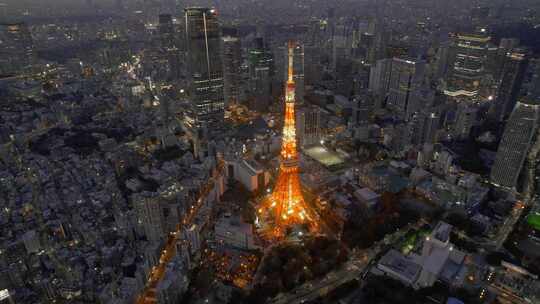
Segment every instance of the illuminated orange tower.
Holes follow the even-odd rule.
[[[275,234],[282,235],[285,228],[295,224],[301,224],[306,222],[310,219],[303,196],[299,176],[299,159],[297,150],[295,124],[295,83],[293,77],[293,59],[295,43],[290,41],[288,45],[288,78],[286,86],[285,103],[285,113],[282,143],[280,155],[280,162],[279,175],[276,182],[274,190],[268,200],[274,217],[275,225]]]

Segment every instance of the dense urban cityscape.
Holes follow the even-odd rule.
[[[247,304],[386,304],[391,303],[432,304],[540,304],[540,0],[8,0],[0,0],[0,304],[80,303]]]

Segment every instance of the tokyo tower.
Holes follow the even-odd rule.
[[[285,114],[280,157],[280,163],[279,174],[273,191],[267,201],[274,218],[274,231],[277,236],[282,235],[286,228],[296,224],[302,224],[312,220],[308,213],[306,203],[302,194],[298,168],[299,160],[297,149],[295,123],[295,83],[293,77],[293,62],[295,43],[289,40],[288,47],[288,78],[286,86],[285,103]]]

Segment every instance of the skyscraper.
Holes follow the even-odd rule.
[[[423,131],[423,142],[426,143],[436,143],[437,141],[437,133],[439,129],[440,125],[440,114],[435,111],[428,111],[425,120]]]
[[[241,76],[240,66],[241,64],[241,49],[240,40],[238,37],[226,36],[223,39],[223,60],[224,82],[224,94],[226,105],[239,103],[240,84]]]
[[[261,111],[267,108],[271,100],[272,92],[273,61],[271,53],[264,45],[263,38],[259,37],[254,39],[253,46],[248,53],[249,79],[250,102],[249,107],[254,110]]]
[[[388,90],[388,86],[390,77],[392,63],[392,59],[380,59],[370,68],[369,85],[369,90],[374,93],[377,97],[381,98],[385,98]]]
[[[304,45],[304,67],[305,81],[305,85],[313,85],[317,83],[321,80],[323,72],[323,66],[321,63],[321,48],[317,45]]]
[[[388,107],[403,117],[407,119],[410,111],[412,92],[418,88],[423,81],[425,66],[425,62],[417,60],[401,58],[393,58],[392,62],[390,78],[389,77]]]
[[[515,188],[526,157],[537,132],[540,115],[540,107],[538,103],[524,100],[517,102],[507,122],[491,173],[491,182],[498,185],[510,188]]]
[[[175,25],[173,24],[173,20],[172,15],[168,14],[160,14],[159,17],[158,31],[159,35],[159,45],[161,48],[160,54],[163,52],[166,58],[168,66],[168,76],[170,79],[177,80],[181,78],[182,70],[182,53],[180,50],[180,44],[175,32]]]
[[[527,54],[522,50],[516,49],[506,54],[505,62],[504,63],[498,92],[494,106],[494,118],[498,121],[503,121],[510,114],[516,103],[520,93],[523,80],[527,69],[528,61]]]
[[[22,23],[10,23],[0,24],[0,74],[15,74],[21,72],[32,64],[34,56],[33,40],[30,31],[25,23],[21,22]]]
[[[458,34],[452,48],[452,56],[451,65],[449,72],[448,88],[445,92],[447,95],[459,100],[479,100],[481,97],[482,81],[485,75],[485,64],[488,53],[488,44],[492,38],[482,32],[475,34]]]
[[[527,78],[524,84],[526,89],[527,95],[531,97],[532,99],[536,100],[540,99],[540,60],[536,59],[532,59],[528,67],[527,71]]]
[[[187,62],[188,66],[190,83],[188,92],[192,102],[191,108],[187,110],[185,123],[188,128],[197,128],[203,126],[210,128],[221,125],[224,119],[224,98],[223,69],[221,51],[221,35],[216,10],[208,8],[191,7],[185,9],[186,44],[187,52]]]
[[[476,125],[477,119],[478,109],[476,105],[472,104],[464,103],[459,103],[458,105],[456,121],[454,127],[454,136],[458,139],[466,139],[470,136],[472,128]]]
[[[171,14],[160,14],[159,17],[159,21],[158,28],[161,46],[165,48],[171,48],[175,45],[174,28],[174,27]]]

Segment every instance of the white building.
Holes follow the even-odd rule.
[[[232,177],[246,187],[248,190],[253,192],[264,188],[269,182],[270,177],[268,172],[266,172],[260,164],[253,160],[245,160],[245,159],[234,163],[232,175],[229,169],[229,176]]]
[[[463,265],[465,257],[464,253],[456,249],[449,241],[452,226],[440,221],[433,231],[424,241],[421,255],[411,254],[406,256],[395,250],[389,251],[386,255],[382,257],[377,266],[377,269],[409,286],[418,289],[432,286],[437,281],[441,281],[454,286],[462,284],[467,271]]]
[[[450,242],[450,235],[452,226],[444,222],[439,222],[432,232],[430,236],[426,237],[422,250],[422,254],[419,258],[419,261],[422,266],[422,270],[415,285],[416,288],[422,288],[432,286],[438,280],[446,281],[447,283],[451,283],[458,278],[460,270],[465,258],[465,254],[455,248]]]
[[[5,303],[3,302],[10,304],[14,304],[14,301],[10,294],[9,290],[7,289],[3,289],[1,290],[0,291],[0,303]]]
[[[395,279],[400,281],[408,286],[412,286],[416,281],[421,271],[421,266],[416,263],[415,261],[408,257],[393,249],[385,254],[380,260],[376,267],[387,275]]]

